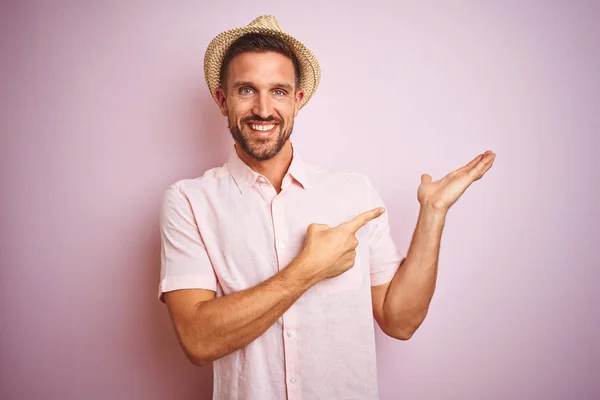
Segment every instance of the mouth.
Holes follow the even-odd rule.
[[[246,124],[253,135],[261,137],[265,137],[269,136],[275,132],[278,124],[270,122],[271,123],[258,123],[248,122]]]

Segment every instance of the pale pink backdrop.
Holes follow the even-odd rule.
[[[600,397],[599,220],[600,49],[599,2],[536,1],[358,2],[320,0],[288,3],[272,1],[138,2],[3,2],[0,8],[1,260],[0,395],[1,399],[205,399],[211,397],[211,367],[192,367],[178,348],[165,308],[156,298],[159,269],[158,210],[166,185],[224,163],[232,140],[203,82],[203,53],[211,38],[222,30],[247,23],[262,13],[275,13],[282,25],[312,48],[322,64],[323,78],[318,93],[297,118],[293,141],[312,164],[369,173],[387,203],[395,240],[404,251],[408,246],[418,211],[415,192],[422,172],[437,179],[489,148],[497,152],[496,166],[451,209],[443,237],[438,287],[427,320],[410,342],[395,341],[376,331],[381,399],[591,399]]]

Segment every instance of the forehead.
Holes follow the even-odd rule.
[[[237,55],[230,62],[228,73],[228,85],[232,84],[236,81],[246,81],[266,84],[270,82],[279,82],[288,83],[293,86],[295,78],[295,72],[293,63],[291,59],[281,54],[273,52],[260,53],[252,52],[248,52]]]

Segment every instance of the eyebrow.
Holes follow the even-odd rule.
[[[254,83],[247,81],[238,81],[233,84],[233,89],[246,86],[253,87],[254,87]],[[293,91],[293,87],[289,84],[285,83],[276,83],[271,86],[288,90],[289,92]]]

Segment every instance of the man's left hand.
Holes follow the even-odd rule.
[[[450,173],[438,181],[432,182],[432,177],[426,173],[421,176],[421,183],[418,188],[417,195],[419,203],[423,206],[431,207],[432,209],[445,215],[450,207],[454,204],[471,184],[481,178],[492,167],[496,154],[489,150],[484,153],[479,155],[466,165]]]

